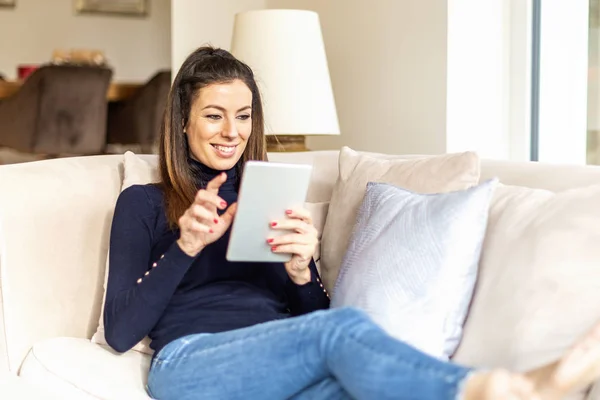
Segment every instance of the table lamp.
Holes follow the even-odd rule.
[[[340,135],[339,126],[318,14],[312,11],[300,10],[271,10],[248,11],[236,14],[235,18],[231,49],[232,54],[247,64],[253,69],[263,100],[265,119],[265,130],[268,151],[307,151],[305,135]]]

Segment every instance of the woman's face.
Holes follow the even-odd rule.
[[[235,80],[229,83],[209,85],[201,89],[191,108],[189,122],[185,128],[192,158],[213,169],[222,171],[232,169],[241,157],[245,149],[252,130],[251,110],[252,94],[248,87],[241,80]]]

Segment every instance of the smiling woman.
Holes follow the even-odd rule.
[[[243,153],[249,138],[252,133],[251,116],[252,93],[245,83],[237,79],[231,82],[209,85],[202,90],[193,102],[189,120],[185,129],[192,157],[209,167],[218,170],[228,170],[233,168]]]
[[[516,399],[531,400],[539,398],[535,390],[548,395],[543,399],[558,399],[574,388],[584,387],[600,376],[600,325],[557,363],[523,375],[501,370],[481,371],[437,360],[388,335],[364,313],[355,308],[330,308],[314,259],[318,237],[310,211],[298,206],[269,222],[270,229],[284,235],[265,235],[263,245],[275,253],[292,254],[288,262],[229,261],[226,257],[232,222],[236,212],[241,170],[246,160],[265,160],[262,102],[251,69],[226,51],[205,46],[193,52],[183,64],[172,85],[165,117],[159,154],[162,183],[132,186],[122,191],[116,202],[110,236],[109,269],[103,316],[106,342],[117,352],[126,352],[148,335],[154,354],[146,382],[150,397],[163,400],[244,398],[249,399],[387,399],[407,397],[417,400],[445,399],[486,400]]]
[[[161,140],[160,157],[160,170],[164,188],[168,219],[171,226],[177,226],[178,219],[193,201],[197,190],[197,178],[193,170],[190,170],[188,158],[198,161],[203,165],[213,170],[220,171],[236,170],[236,176],[240,177],[243,164],[249,160],[266,160],[266,151],[264,133],[264,119],[261,97],[252,70],[225,50],[203,47],[194,52],[186,59],[174,80],[169,98]]]

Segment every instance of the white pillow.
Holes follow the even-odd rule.
[[[160,177],[158,171],[158,159],[155,157],[147,157],[144,159],[129,151],[124,154],[124,177],[121,191],[135,184],[142,184],[155,183],[160,181]],[[329,202],[320,202],[318,203],[305,203],[305,208],[312,213],[314,227],[318,230],[319,239],[321,238],[327,215],[329,206]],[[102,306],[102,310],[99,321],[98,327],[91,340],[94,343],[103,344],[107,344],[105,339],[103,318],[109,267],[109,257],[107,257],[106,269],[103,289],[104,291]],[[154,352],[149,346],[151,340],[147,337],[133,347],[133,350],[149,354]],[[320,244],[316,250],[314,257],[316,261],[317,268],[320,270]]]
[[[447,360],[455,352],[462,336],[462,328],[472,296],[477,274],[481,248],[486,228],[490,200],[497,183],[495,179],[465,190],[435,194],[420,194],[385,183],[369,183],[358,216],[347,251],[344,256],[332,300],[332,307],[355,307],[364,311],[390,335],[434,357]]]
[[[393,184],[420,193],[442,193],[465,189],[478,184],[480,175],[480,159],[476,153],[470,152],[426,156],[409,159],[391,155],[360,153],[344,146],[339,153],[339,174],[330,199],[331,205],[324,231],[321,249],[322,253],[322,281],[326,289],[333,294],[335,290],[334,286],[350,239],[351,229],[356,220],[357,212],[365,195],[367,182],[377,182]]]

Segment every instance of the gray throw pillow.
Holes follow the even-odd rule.
[[[355,307],[363,310],[378,324],[391,335],[437,358],[448,359],[456,350],[462,336],[462,328],[472,298],[487,221],[490,202],[498,179],[492,179],[470,189],[437,194],[418,194],[389,184],[369,182],[335,288],[331,307]]]

